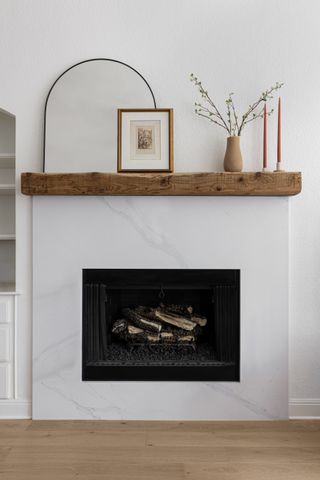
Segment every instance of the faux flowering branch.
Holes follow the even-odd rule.
[[[230,136],[240,136],[245,125],[259,118],[263,118],[264,105],[268,100],[273,98],[273,94],[282,87],[285,83],[278,82],[265,91],[261,93],[260,98],[251,105],[249,105],[248,109],[239,119],[233,100],[233,93],[230,93],[227,99],[225,100],[227,112],[225,117],[221,114],[216,105],[209,95],[207,90],[203,86],[201,81],[192,73],[190,76],[190,80],[198,89],[203,101],[202,103],[195,102],[195,113],[200,116],[205,118],[226,130]],[[269,117],[273,112],[273,109],[266,113]]]

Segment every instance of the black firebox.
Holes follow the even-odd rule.
[[[82,344],[82,380],[87,381],[119,380],[232,381],[240,381],[240,270],[188,269],[83,269],[83,321]]]

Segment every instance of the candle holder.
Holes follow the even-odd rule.
[[[263,173],[267,173],[270,172],[268,168],[267,167],[263,167],[262,170]]]
[[[281,172],[285,171],[281,168],[282,163],[281,165],[281,162],[277,162],[276,165],[276,170],[275,168],[274,172]]]

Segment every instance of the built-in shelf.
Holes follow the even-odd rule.
[[[17,309],[15,275],[16,268],[15,249],[16,251],[15,238],[15,181],[16,177],[15,166],[15,117],[7,112],[0,110],[0,287],[1,333],[0,380],[1,403],[16,398],[17,366],[15,363],[16,355],[16,321]]]
[[[15,234],[0,234],[0,241],[8,241],[15,240],[16,237]]]
[[[16,285],[13,283],[0,283],[0,296],[15,295],[20,295],[21,293],[16,290]]]
[[[216,173],[212,172],[190,173],[109,173],[90,172],[92,173],[21,173],[21,192],[26,195],[74,195],[129,196],[250,196],[286,196],[299,194],[301,190],[301,172],[270,172]]]
[[[15,184],[0,184],[0,195],[11,195],[15,194]]]
[[[15,155],[10,153],[0,153],[0,168],[14,168],[15,166]]]

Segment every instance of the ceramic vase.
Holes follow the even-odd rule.
[[[227,172],[241,172],[243,167],[243,163],[242,158],[240,146],[240,136],[231,136],[227,138],[227,145],[224,160],[224,170]]]

